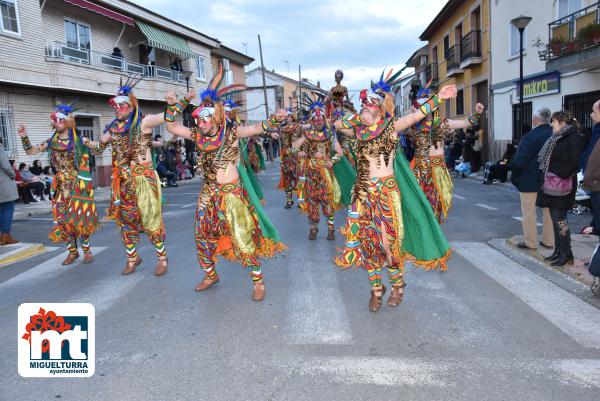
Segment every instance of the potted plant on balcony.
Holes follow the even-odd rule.
[[[600,44],[600,23],[591,23],[586,26],[580,29],[578,33],[577,32],[577,37],[578,41],[586,45],[592,44],[595,45]]]
[[[564,39],[561,37],[553,37],[550,41],[549,46],[550,50],[554,56],[559,56],[562,52],[562,48],[564,44]]]

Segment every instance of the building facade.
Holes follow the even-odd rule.
[[[526,2],[492,2],[492,57],[494,65],[491,82],[493,117],[493,138],[498,155],[508,142],[518,143],[522,134],[530,130],[532,113],[539,107],[547,107],[552,111],[568,108],[586,128],[591,128],[590,114],[593,102],[600,99],[600,43],[577,33],[590,24],[598,24],[600,3],[596,0],[530,0]],[[510,20],[521,15],[533,17],[524,32],[523,58],[524,92],[524,122],[519,122],[519,31],[511,25]]]
[[[57,102],[79,99],[76,120],[79,131],[93,139],[99,138],[105,125],[112,121],[114,114],[107,102],[116,92],[121,78],[126,79],[129,73],[144,77],[135,89],[143,113],[159,113],[164,110],[164,93],[172,89],[182,96],[188,88],[200,89],[206,86],[212,75],[211,60],[215,50],[222,46],[219,41],[128,1],[122,0],[105,1],[69,0],[3,0],[0,9],[0,51],[4,56],[0,59],[0,133],[10,156],[20,162],[30,162],[34,159],[41,159],[44,165],[48,163],[47,154],[30,157],[23,152],[16,130],[21,123],[27,126],[32,143],[36,144],[48,139],[51,133],[49,115]],[[106,153],[95,158],[95,179],[99,186],[107,186],[110,175],[110,154]],[[233,78],[244,81],[243,70]]]
[[[480,102],[488,106],[490,63],[490,23],[489,2],[506,3],[493,0],[449,0],[443,8],[420,36],[420,39],[428,42],[428,65],[422,72],[427,76],[426,81],[432,80],[432,85],[439,87],[444,85],[453,84],[457,86],[458,92],[457,98],[444,103],[441,108],[441,116],[448,118],[464,118],[474,112],[475,103]],[[483,115],[481,125],[484,132],[484,144],[489,142],[489,130],[487,116]],[[484,149],[484,155],[489,155],[490,151],[489,147]]]

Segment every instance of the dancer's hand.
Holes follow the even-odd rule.
[[[104,144],[108,143],[112,141],[112,135],[105,133],[105,135],[104,133],[100,139],[100,141],[103,145]]]
[[[279,139],[279,133],[277,132],[273,132],[270,134],[271,138],[276,139],[276,140]]]
[[[326,163],[326,167],[328,168],[332,168],[333,166],[333,162],[331,161],[327,161]]]
[[[482,114],[485,109],[485,106],[481,103],[477,103],[475,107],[475,112],[478,114]]]
[[[177,103],[177,99],[175,91],[171,90],[170,90],[166,93],[165,98],[165,99],[168,105],[174,105]]]
[[[25,126],[24,125],[20,125],[18,129],[18,135],[22,138],[24,138],[28,136],[28,134]]]
[[[185,94],[185,99],[187,99],[189,101],[193,100],[197,95],[195,91],[196,90],[190,89],[186,95]]]
[[[442,87],[438,93],[438,97],[442,100],[445,100],[455,98],[457,95],[457,90],[456,85],[447,85]]]

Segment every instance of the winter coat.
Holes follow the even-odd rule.
[[[553,196],[545,194],[542,189],[543,183],[543,171],[540,177],[536,206],[546,208],[569,210],[574,206],[577,187],[577,173],[579,169],[579,163],[580,157],[587,144],[585,138],[572,126],[556,144],[551,155],[548,170],[561,178],[566,178],[571,177],[572,181],[572,191],[568,195],[562,196]]]
[[[584,171],[584,186],[593,192],[600,192],[600,141],[598,141],[598,137],[600,137],[600,123],[596,123],[593,128],[591,141],[586,150],[587,154],[584,153],[586,163]],[[592,150],[590,147],[594,142]]]
[[[17,187],[15,181],[15,173],[10,164],[4,148],[2,144],[0,144],[0,203],[9,202],[17,200],[19,196],[18,195]]]
[[[538,155],[542,147],[552,134],[552,127],[548,124],[543,124],[538,126],[523,136],[519,144],[516,152],[511,161],[511,181],[520,192],[537,192],[541,173],[539,169]]]

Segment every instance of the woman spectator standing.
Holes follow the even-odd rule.
[[[14,211],[15,205],[15,200],[19,199],[17,188],[15,181],[15,173],[9,162],[1,140],[0,141],[0,245],[6,245],[18,243],[10,234]]]
[[[553,134],[546,142],[540,151],[538,159],[542,173],[543,180],[538,191],[536,202],[537,207],[548,208],[554,229],[555,245],[554,252],[544,260],[551,262],[551,266],[573,265],[574,259],[571,247],[571,241],[570,232],[567,220],[567,212],[574,206],[577,183],[576,175],[579,168],[579,158],[586,145],[584,137],[578,132],[579,124],[567,111],[559,111],[552,114],[551,123]]]

